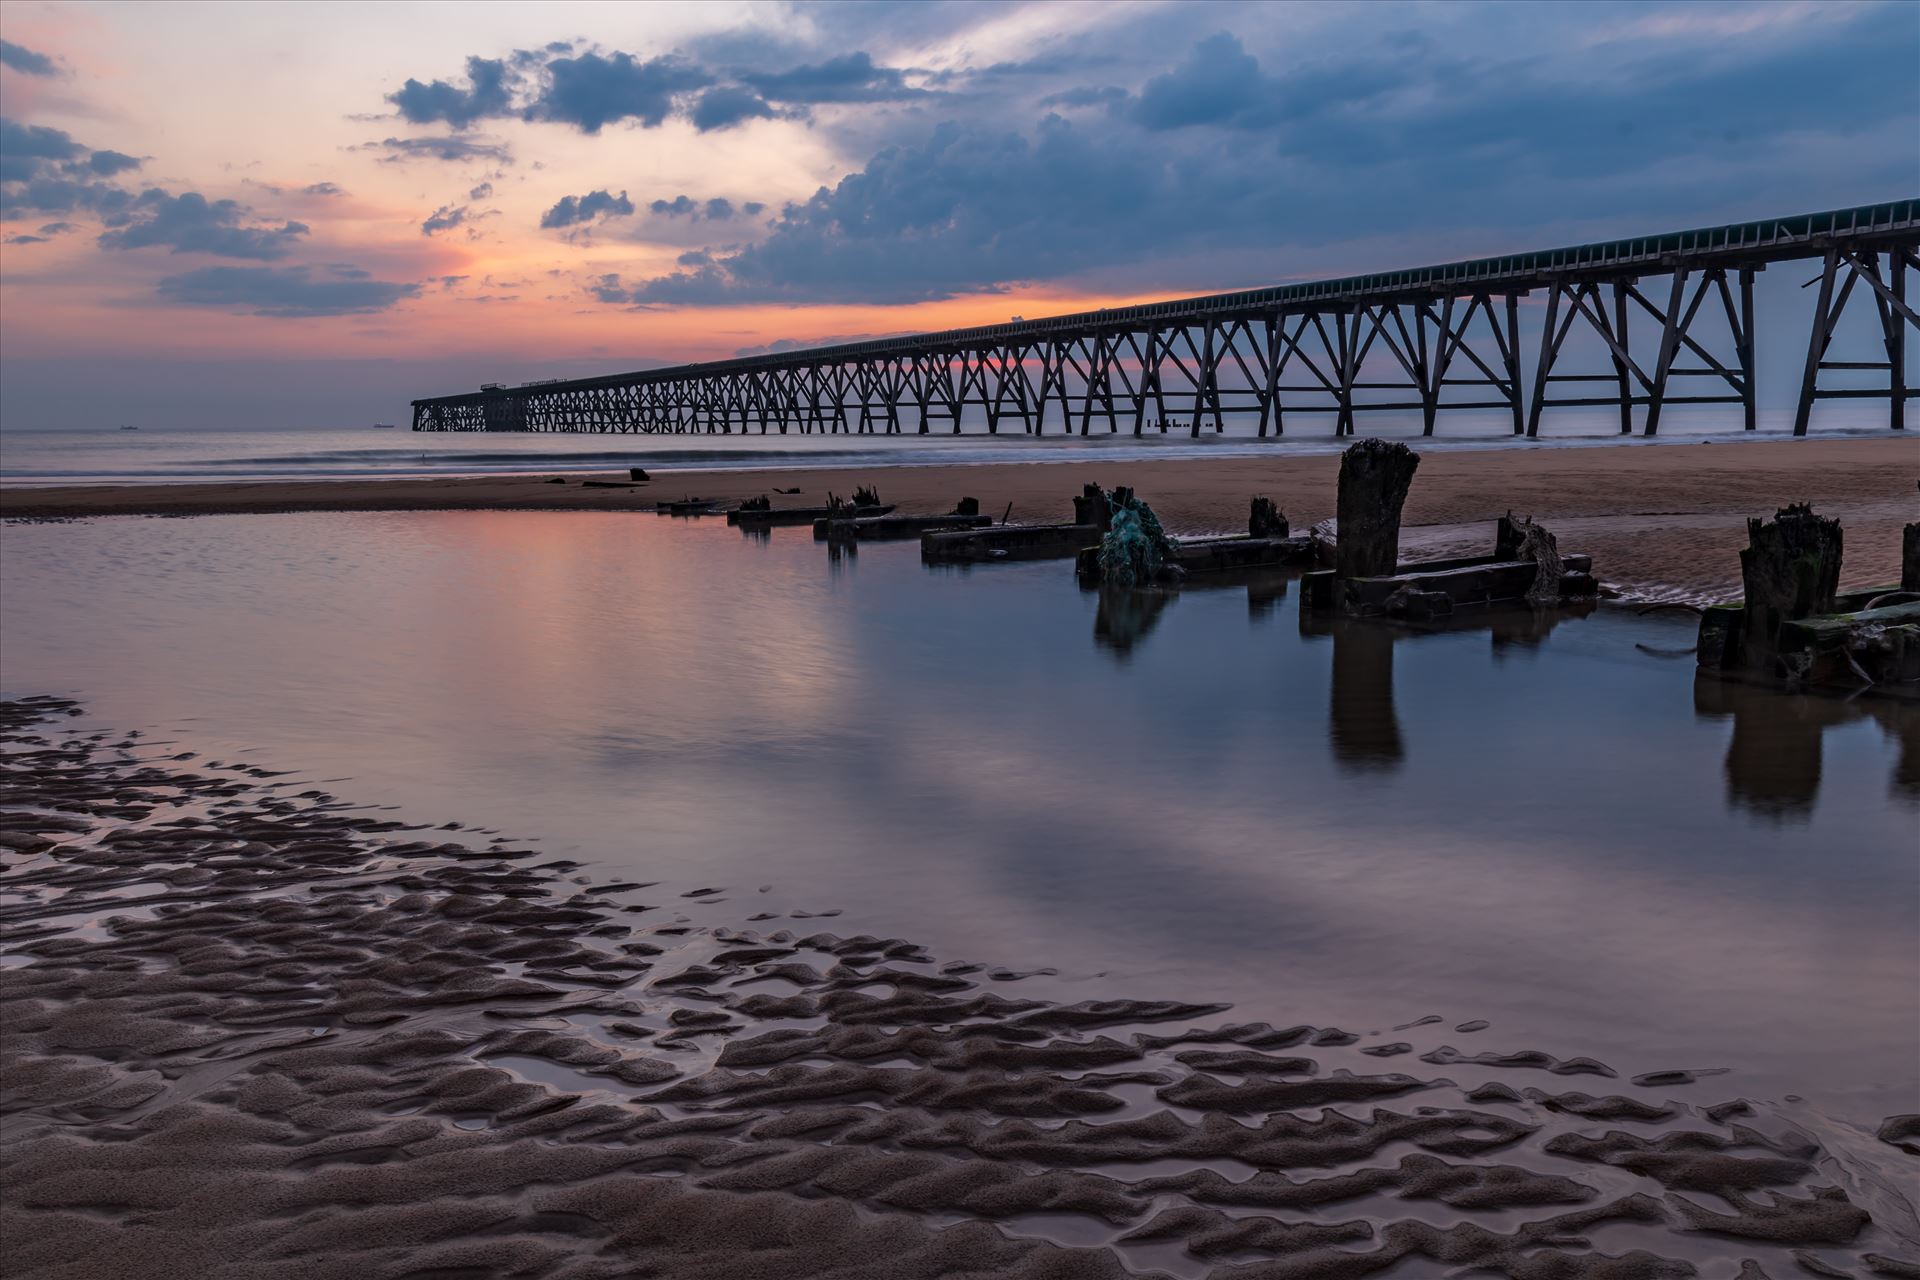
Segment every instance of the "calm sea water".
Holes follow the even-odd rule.
[[[1199,590],[1119,609],[1080,591],[1059,562],[933,572],[905,545],[834,559],[802,529],[754,539],[720,525],[633,514],[476,512],[111,519],[8,527],[0,541],[0,684],[8,693],[79,693],[99,721],[224,759],[297,770],[343,796],[427,819],[494,827],[610,876],[729,891],[687,912],[739,922],[755,911],[842,911],[814,927],[914,938],[946,958],[1061,971],[1048,981],[1072,994],[1234,1000],[1240,1017],[1377,1030],[1425,1017],[1492,1020],[1473,1047],[1592,1055],[1622,1073],[1730,1066],[1696,1101],[1745,1093],[1864,1124],[1916,1106],[1920,722],[1911,709],[1696,688],[1690,663],[1641,651],[1691,643],[1691,620],[1602,611],[1545,628],[1526,615],[1439,635],[1305,628],[1285,581]]]
[[[970,464],[1031,460],[1206,457],[1265,454],[1336,452],[1348,442],[1335,439],[1330,415],[1299,415],[1282,439],[1256,437],[1251,422],[1232,421],[1224,434],[1191,439],[1183,429],[1136,438],[1097,431],[1085,438],[1060,434],[1057,408],[1046,436],[968,434],[961,436],[754,435],[644,436],[427,433],[357,428],[270,431],[94,430],[0,431],[0,486],[60,484],[393,477],[500,473],[604,471],[635,466],[695,469]],[[1616,445],[1647,447],[1711,437],[1724,440],[1782,437],[1791,426],[1788,414],[1762,413],[1760,430],[1750,434],[1731,428],[1725,412],[1687,412],[1684,406],[1671,414],[1658,439],[1620,438],[1614,411],[1560,412],[1527,447]],[[1488,413],[1444,417],[1437,436],[1420,444],[1422,450],[1516,448],[1507,417]],[[1824,413],[1818,426],[1821,436],[1884,434],[1884,416],[1845,404]],[[1418,415],[1392,414],[1365,417],[1366,434],[1417,440]]]

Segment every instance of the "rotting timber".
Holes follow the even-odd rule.
[[[1771,263],[1819,263],[1794,432],[1806,435],[1814,402],[1831,398],[1885,398],[1892,429],[1904,428],[1908,386],[1904,334],[1920,320],[1909,300],[1908,273],[1920,269],[1920,198],[1418,268],[607,376],[506,386],[413,401],[415,431],[685,434],[779,433],[920,436],[982,428],[989,434],[1161,432],[1182,425],[1193,436],[1253,417],[1260,437],[1283,434],[1288,413],[1331,413],[1337,435],[1353,435],[1358,414],[1418,410],[1430,436],[1442,411],[1498,411],[1516,435],[1539,436],[1550,408],[1618,406],[1621,430],[1655,434],[1668,405],[1739,404],[1746,429],[1756,428],[1754,278]],[[1884,360],[1830,361],[1832,338],[1850,305],[1871,306],[1884,349]],[[1545,320],[1529,383],[1524,377],[1518,304],[1545,289]],[[1599,341],[1604,369],[1572,369],[1568,338],[1577,329]],[[1833,386],[1833,376],[1886,378],[1885,387]]]
[[[1844,541],[1838,519],[1818,516],[1808,505],[1781,508],[1772,520],[1749,519],[1749,546],[1741,552],[1743,601],[1703,610],[1698,643],[1699,675],[1794,688],[1851,690],[1912,699],[1920,698],[1920,555],[1920,525],[1908,524],[1903,533],[1902,582],[1847,594],[1838,591]]]
[[[1403,444],[1366,439],[1348,448],[1340,468],[1334,568],[1307,574],[1302,579],[1303,611],[1420,621],[1449,616],[1457,609],[1520,602],[1545,607],[1594,598],[1598,589],[1589,556],[1561,554],[1550,533],[1532,521],[1505,516],[1498,522],[1493,552],[1486,556],[1399,563],[1400,514],[1420,458]]]

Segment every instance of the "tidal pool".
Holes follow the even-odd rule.
[[[1696,1090],[1757,1097],[1867,1131],[1919,1093],[1920,708],[1695,685],[1691,661],[1645,652],[1691,644],[1692,619],[1609,610],[1539,622],[1525,614],[1438,634],[1301,626],[1295,593],[1275,578],[1106,608],[1060,562],[933,571],[905,544],[833,557],[803,529],[754,538],[722,525],[635,514],[470,512],[109,519],[6,527],[0,548],[0,687],[81,697],[101,726],[140,727],[155,751],[297,772],[352,800],[530,839],[600,880],[641,881],[690,919],[913,938],[944,958],[1027,972],[1049,996],[1233,1001],[1234,1017],[1398,1033],[1416,1052],[1549,1050],[1598,1058],[1626,1077],[1660,1070],[1732,1068]]]

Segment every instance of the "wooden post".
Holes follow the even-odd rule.
[[[1340,578],[1374,577],[1394,574],[1398,564],[1398,536],[1403,505],[1420,457],[1404,445],[1370,438],[1348,448],[1342,456],[1338,482],[1337,509],[1336,576]]]
[[[1920,522],[1906,524],[1903,528],[1900,590],[1920,592]]]
[[[1742,373],[1743,424],[1745,430],[1752,431],[1757,428],[1757,395],[1755,382],[1753,289],[1755,268],[1742,266],[1739,271],[1740,310],[1741,317],[1736,349]]]
[[[1751,671],[1775,674],[1778,633],[1783,622],[1832,612],[1842,563],[1843,538],[1839,520],[1816,516],[1808,505],[1793,505],[1780,509],[1771,523],[1749,518],[1749,546],[1741,552],[1744,599],[1741,647],[1742,664]]]

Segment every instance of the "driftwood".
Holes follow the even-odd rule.
[[[1251,502],[1247,535],[1251,538],[1284,538],[1290,536],[1290,526],[1287,518],[1268,497],[1255,496]]]
[[[1527,602],[1539,606],[1557,606],[1566,597],[1561,586],[1565,568],[1554,534],[1528,518],[1515,519],[1510,512],[1498,521],[1494,555],[1497,560],[1531,562],[1535,567],[1534,579],[1524,595]]]
[[[875,506],[880,505],[880,499],[876,487],[856,487],[852,500],[854,506]]]
[[[744,512],[765,512],[771,510],[772,505],[769,496],[763,495],[742,500],[737,509]]]
[[[1772,522],[1749,518],[1749,546],[1741,552],[1744,599],[1741,653],[1748,669],[1772,671],[1777,658],[1779,633],[1783,623],[1833,612],[1842,560],[1842,532],[1838,519],[1816,516],[1809,505],[1797,504],[1780,509]]]
[[[1404,445],[1369,438],[1356,443],[1343,453],[1338,482],[1336,568],[1338,578],[1362,578],[1394,574],[1398,561],[1398,536],[1403,505],[1420,457]]]

